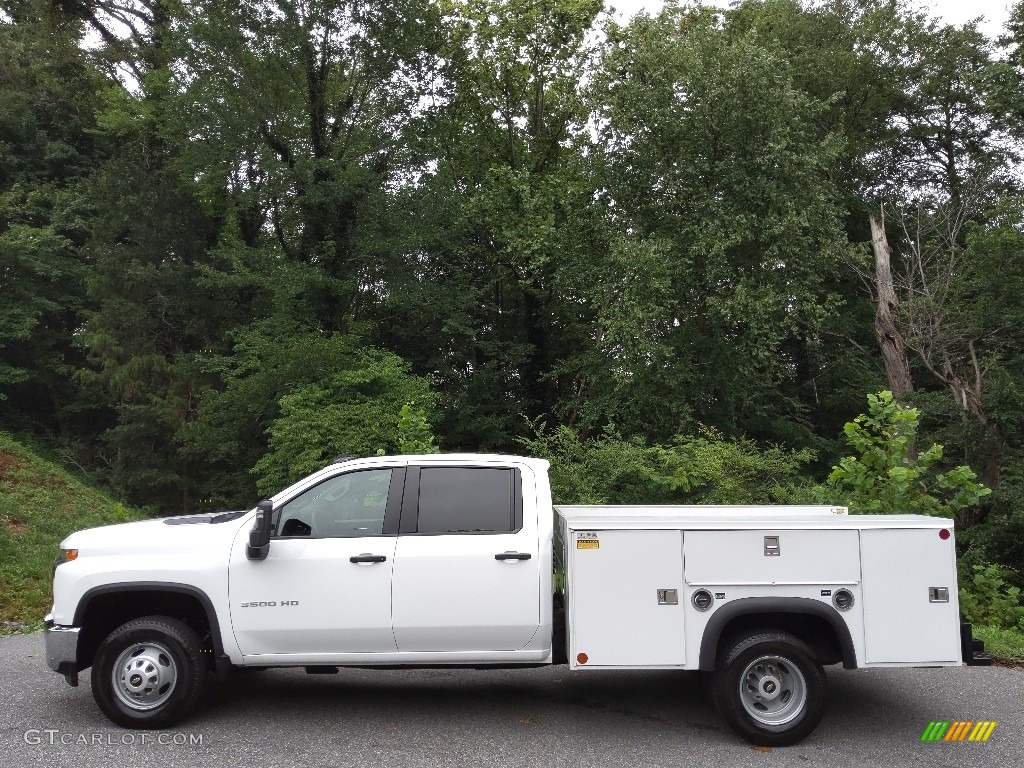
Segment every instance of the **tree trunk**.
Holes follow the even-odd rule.
[[[894,288],[891,266],[891,253],[884,227],[884,213],[881,217],[869,212],[875,266],[874,279],[877,303],[874,330],[884,362],[890,390],[898,401],[902,396],[913,392],[908,356],[903,338],[896,323],[899,312],[899,301]]]

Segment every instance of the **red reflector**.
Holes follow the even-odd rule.
[[[582,652],[577,655],[577,660],[580,665],[588,663],[589,658],[587,654]]]
[[[939,537],[944,541],[949,539],[951,534],[948,529],[941,529],[939,532]]]

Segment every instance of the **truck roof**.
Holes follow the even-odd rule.
[[[542,470],[546,470],[550,464],[547,460],[515,455],[467,453],[435,453],[433,454],[421,454],[353,457],[344,455],[337,461],[331,463],[325,468],[339,464],[357,466],[366,465],[414,463],[419,464],[429,463],[450,464],[454,463],[474,465],[521,463]]]

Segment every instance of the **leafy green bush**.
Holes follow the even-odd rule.
[[[996,564],[973,565],[971,576],[967,578],[960,577],[960,607],[965,616],[973,623],[1007,629],[1015,629],[1024,631],[1024,608],[1021,604],[1021,588],[1009,584],[1010,569]]]
[[[415,403],[407,403],[402,408],[399,414],[398,427],[398,441],[400,454],[431,454],[439,452],[432,429],[425,412],[422,408],[415,407]]]
[[[1011,464],[1001,477],[999,486],[994,488],[992,496],[988,497],[984,517],[977,523],[957,533],[958,547],[963,547],[961,561],[971,565],[996,563],[1007,566],[1013,570],[1008,572],[1013,583],[1024,589],[1024,474]],[[1013,462],[1019,460],[1014,456]]]
[[[699,436],[678,436],[669,445],[648,445],[637,437],[623,438],[611,428],[597,438],[585,439],[568,427],[562,426],[550,431],[542,423],[533,424],[534,436],[520,441],[529,454],[549,460],[552,491],[556,504],[718,504],[775,503],[791,501],[805,483],[800,474],[800,467],[814,458],[810,451],[791,452],[778,447],[760,448],[750,440],[727,440],[715,430],[703,428]]]
[[[821,500],[849,506],[856,513],[915,513],[950,517],[961,511],[974,506],[992,491],[976,481],[976,474],[968,466],[958,466],[944,472],[940,471],[944,448],[936,443],[924,451],[916,451],[919,410],[900,405],[889,390],[867,396],[869,411],[844,426],[845,440],[856,453],[841,460],[818,493]]]
[[[305,360],[317,355],[331,365],[299,371],[290,390],[279,398],[279,414],[267,426],[268,450],[255,464],[252,471],[258,478],[258,488],[262,494],[272,493],[298,478],[323,466],[325,462],[337,454],[370,455],[395,452],[401,447],[400,420],[404,407],[411,402],[431,403],[433,398],[427,380],[409,373],[407,364],[394,354],[377,349],[353,347],[351,340],[337,336],[307,340],[302,356]]]

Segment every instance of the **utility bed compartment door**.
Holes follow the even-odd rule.
[[[689,584],[721,586],[736,585],[773,585],[821,584],[828,586],[851,585],[859,581],[860,571],[858,531],[840,530],[706,530],[688,532],[686,548],[686,579]]]
[[[903,663],[954,662],[960,659],[959,615],[953,539],[943,541],[934,529],[862,530],[863,583],[866,663]],[[947,602],[933,602],[932,588],[946,589]]]
[[[682,532],[678,530],[608,530],[602,531],[569,531],[569,556],[570,664],[575,668],[604,667],[669,666],[683,665],[685,659],[684,616],[684,595],[682,573]],[[579,665],[578,656],[583,652],[588,657],[585,665]]]

